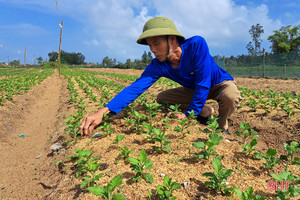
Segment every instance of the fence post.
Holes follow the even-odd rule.
[[[26,46],[25,44],[24,57],[24,66],[26,69]]]
[[[226,56],[224,54],[223,56],[223,60],[224,66],[224,70],[226,70],[226,66],[225,61]]]
[[[286,80],[287,77],[287,73],[286,75],[287,67],[285,63],[284,65],[284,77]]]

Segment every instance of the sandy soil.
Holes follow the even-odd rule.
[[[66,135],[63,121],[74,112],[74,108],[68,102],[67,80],[56,73],[25,94],[14,98],[14,103],[8,101],[0,109],[1,120],[0,125],[0,156],[2,160],[0,164],[0,199],[99,199],[92,194],[79,188],[81,180],[74,177],[74,166],[66,156],[74,154],[74,148],[85,148],[93,150],[103,164],[99,169],[104,175],[97,184],[102,186],[107,184],[115,175],[123,174],[123,184],[121,193],[128,199],[147,199],[148,191],[154,195],[156,186],[162,183],[163,178],[158,175],[163,173],[173,178],[173,180],[181,183],[190,182],[190,187],[173,192],[177,199],[222,199],[230,198],[215,193],[203,184],[208,180],[201,175],[205,172],[212,172],[211,159],[207,161],[193,159],[192,155],[199,151],[192,147],[192,143],[196,141],[205,141],[208,137],[202,130],[207,127],[199,124],[190,127],[191,134],[185,139],[172,130],[178,123],[174,119],[168,124],[172,127],[167,132],[173,150],[171,154],[156,154],[152,149],[153,143],[145,142],[142,135],[131,133],[122,114],[114,116],[111,120],[115,132],[110,136],[91,141],[90,137],[85,137],[70,146],[65,145],[69,141],[73,140]],[[284,113],[275,111],[265,116],[261,110],[254,112],[245,106],[237,110],[230,119],[231,132],[239,131],[239,122],[249,122],[251,127],[259,133],[260,139],[257,148],[261,151],[265,151],[269,148],[276,148],[280,154],[284,153],[282,142],[300,141],[300,122],[297,114],[288,120]],[[268,174],[281,172],[284,165],[279,165],[271,170],[266,170],[261,167],[263,162],[251,159],[241,153],[240,141],[233,136],[224,135],[224,140],[217,148],[218,154],[224,156],[222,163],[226,169],[234,169],[235,171],[228,180],[230,186],[240,185],[240,189],[244,190],[250,186],[254,187],[256,194],[264,195],[274,199],[274,192],[267,191],[266,180],[270,179]],[[117,134],[126,135],[125,139],[120,142],[120,146],[128,145],[136,151],[132,155],[136,158],[141,149],[145,149],[149,157],[154,164],[150,173],[154,175],[154,183],[150,184],[143,181],[137,184],[130,180],[134,175],[129,164],[121,160],[116,164],[115,159],[120,152],[116,146],[111,144]],[[258,91],[262,89],[280,92],[300,92],[300,80],[284,80],[262,79],[236,78],[237,85]],[[94,71],[112,73],[120,73],[132,75],[140,75],[143,71],[137,70],[103,69],[87,69]],[[58,154],[51,151],[50,146],[58,142],[64,144],[64,150]],[[87,99],[85,103],[89,112],[95,111],[98,106]],[[158,126],[162,126],[161,119],[166,113],[162,112],[156,116],[154,123]],[[146,91],[150,94],[157,94],[161,89],[157,86]],[[291,165],[290,170],[300,177],[299,168]],[[80,96],[86,99],[88,98],[76,83]],[[56,161],[64,160],[63,165],[55,166]],[[102,94],[95,89],[94,93],[98,98]],[[26,134],[26,138],[19,137],[20,132]],[[217,109],[217,105],[211,101],[211,105]],[[135,107],[142,113],[141,107]],[[186,157],[179,162],[179,157]],[[130,83],[124,83],[125,87]]]

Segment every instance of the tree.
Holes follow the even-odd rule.
[[[39,65],[43,63],[44,62],[42,57],[39,57],[35,60],[37,60]]]
[[[127,69],[131,68],[132,64],[132,63],[131,59],[127,59],[125,65]]]
[[[76,53],[74,52],[70,53],[63,51],[61,51],[61,61],[62,63],[66,63],[72,65],[76,65],[83,64],[85,59],[85,56],[80,53]],[[49,59],[49,61],[54,62],[58,59],[58,53],[56,52],[50,52],[52,53],[48,53]]]
[[[50,52],[49,54],[48,52],[49,62],[56,62],[56,61],[58,58],[58,53],[56,52]]]
[[[145,50],[142,56],[141,62],[143,63],[147,63],[148,57],[147,53],[146,52]]]
[[[20,61],[19,60],[15,60],[9,63],[11,66],[19,66],[20,65]]]
[[[272,31],[275,33],[267,38],[272,44],[271,48],[273,53],[277,54],[284,53],[300,49],[300,25],[292,27],[293,26],[289,25],[285,27],[282,27],[278,30]]]
[[[262,40],[260,38],[264,31],[262,26],[258,24],[254,25],[256,26],[252,25],[249,31],[250,35],[251,35],[252,41],[249,42],[246,47],[250,55],[254,55],[256,56],[260,54],[261,53],[260,49]]]
[[[106,67],[111,67],[113,64],[112,58],[111,60],[107,55],[106,57],[104,57],[102,61],[102,65],[104,65]]]
[[[144,52],[141,59],[141,64],[142,62],[145,66],[146,65],[150,64],[153,58],[151,52],[146,53],[146,51],[144,51]]]

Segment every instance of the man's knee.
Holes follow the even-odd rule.
[[[165,99],[164,97],[166,96],[163,94],[164,92],[165,91],[161,92],[156,96],[157,103],[158,102],[160,104],[167,101]]]

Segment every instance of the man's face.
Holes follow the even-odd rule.
[[[154,36],[156,37],[151,37],[146,39],[147,43],[149,46],[151,51],[160,62],[163,62],[167,60],[168,50],[167,40],[166,36]]]

